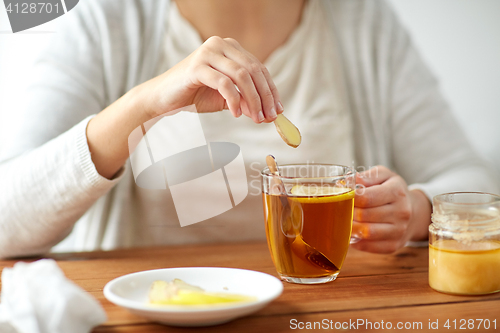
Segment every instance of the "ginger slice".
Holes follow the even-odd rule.
[[[289,120],[282,114],[279,114],[274,122],[276,127],[277,131],[285,143],[294,148],[296,148],[300,145],[301,141],[301,135],[297,127]]]

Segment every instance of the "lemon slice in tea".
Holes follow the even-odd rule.
[[[320,186],[318,185],[312,184],[310,185],[295,185],[291,190],[291,194],[298,196],[320,196],[337,195],[349,192],[353,189],[347,188],[339,187],[324,185]]]
[[[315,202],[314,203],[346,200],[355,196],[354,192],[351,188],[347,188],[324,185],[320,186],[321,185],[312,184],[310,185],[295,185],[291,190],[291,194],[299,198],[293,198],[302,201],[307,201],[311,203]]]

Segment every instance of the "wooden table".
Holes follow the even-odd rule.
[[[143,270],[187,266],[235,267],[260,271],[277,276],[265,243],[182,246],[86,253],[56,254],[48,256],[55,259],[68,277],[99,300],[108,314],[108,322],[92,331],[96,333],[127,332],[187,332],[191,331],[224,332],[280,332],[301,331],[293,328],[316,322],[338,328],[343,324],[347,330],[353,329],[352,323],[360,324],[357,331],[381,331],[390,324],[394,330],[398,324],[412,328],[405,331],[455,331],[455,320],[457,332],[464,320],[475,319],[475,328],[466,330],[475,333],[480,319],[489,319],[491,327],[488,331],[495,331],[492,321],[496,320],[496,328],[500,331],[500,293],[483,296],[452,296],[433,291],[428,285],[428,252],[426,248],[404,248],[394,255],[377,255],[350,250],[340,276],[335,282],[319,285],[300,285],[285,283],[283,295],[261,311],[252,315],[223,325],[200,329],[192,329],[169,327],[151,323],[142,318],[131,314],[107,301],[102,294],[103,287],[108,281],[122,275]],[[12,266],[16,261],[0,261],[0,269]],[[438,321],[439,330],[429,330],[429,323]],[[450,330],[443,327],[448,319]]]

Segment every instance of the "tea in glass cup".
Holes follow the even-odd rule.
[[[351,168],[339,165],[317,164],[287,165],[279,167],[279,176],[272,173],[267,168],[262,171],[262,188],[267,240],[273,261],[280,277],[284,280],[289,282],[307,284],[322,283],[335,280],[339,273],[345,259],[351,238],[355,190],[355,171]]]

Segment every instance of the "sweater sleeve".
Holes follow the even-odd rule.
[[[44,253],[69,234],[74,224],[83,213],[101,196],[111,189],[120,180],[121,171],[113,180],[109,180],[99,175],[92,162],[86,138],[86,127],[91,117],[88,117],[66,132],[38,148],[6,162],[0,164],[0,189],[0,212],[0,257],[23,256]]]
[[[87,2],[83,2],[70,12],[57,20],[58,26],[48,47],[40,56],[31,70],[28,84],[22,99],[13,110],[5,110],[13,115],[14,120],[9,126],[9,140],[0,152],[0,257],[7,257],[40,254],[47,251],[61,240],[70,232],[73,225],[96,200],[107,192],[120,178],[109,181],[98,174],[92,162],[86,139],[86,127],[92,115],[98,113],[107,106],[109,99],[103,63],[101,35],[97,28],[95,14]]]
[[[430,199],[437,194],[455,191],[478,191],[498,193],[499,189],[495,174],[468,141],[463,130],[459,125],[441,94],[437,81],[433,76],[414,47],[409,36],[387,5],[382,3],[382,20],[388,32],[390,55],[390,72],[388,94],[389,124],[391,139],[393,164],[397,172],[410,184],[409,189],[421,189]]]

